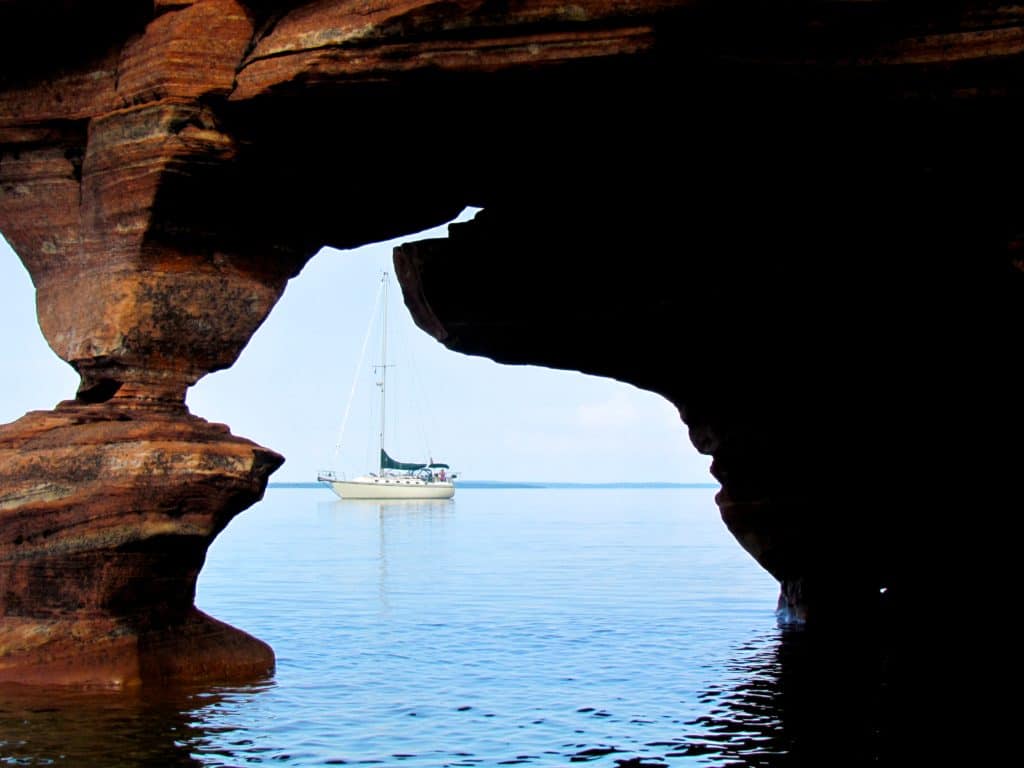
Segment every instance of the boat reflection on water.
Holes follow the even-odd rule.
[[[325,508],[333,515],[345,514],[363,516],[375,514],[382,520],[389,518],[414,517],[429,519],[441,519],[449,517],[455,511],[455,501],[450,499],[349,499],[320,504],[320,508]]]
[[[443,519],[448,517],[454,512],[455,506],[451,499],[428,500],[389,500],[385,502],[369,502],[382,518],[405,516],[414,516]],[[349,506],[355,502],[350,502]]]
[[[378,609],[384,612],[391,612],[393,592],[402,587],[396,584],[395,575],[408,577],[410,568],[416,571],[411,580],[406,580],[406,586],[433,583],[438,574],[430,569],[440,567],[434,559],[421,557],[417,542],[422,541],[439,543],[444,540],[443,530],[454,515],[456,502],[451,498],[441,499],[346,499],[318,505],[318,512],[338,524],[335,532],[343,527],[339,524],[344,520],[346,535],[350,536],[359,529],[376,538],[376,577]],[[346,546],[339,538],[338,548]]]

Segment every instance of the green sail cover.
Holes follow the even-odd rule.
[[[414,463],[400,462],[393,459],[388,455],[384,449],[381,449],[380,465],[381,469],[386,469],[408,471],[413,471],[426,468],[429,465],[422,463]]]
[[[395,460],[388,455],[385,450],[381,449],[381,454],[380,465],[381,469],[386,469],[408,471],[413,471],[426,468],[434,469],[450,469],[449,465],[442,463],[433,463],[429,464],[401,462]]]

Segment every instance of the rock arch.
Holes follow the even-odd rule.
[[[782,11],[756,2],[451,3],[239,0],[125,0],[95,11],[87,2],[0,2],[0,227],[33,276],[41,327],[50,344],[82,377],[76,398],[0,428],[0,679],[130,681],[253,675],[274,663],[267,646],[196,611],[191,598],[207,545],[233,516],[258,499],[282,457],[188,413],[183,394],[202,374],[231,365],[292,277],[324,243],[344,248],[419,231],[473,205],[484,210],[445,239],[403,245],[394,255],[407,303],[421,327],[458,351],[612,376],[661,393],[677,405],[697,448],[713,456],[722,516],[741,544],[780,581],[783,609],[826,626],[876,615],[881,589],[902,614],[929,597],[924,577],[941,559],[930,534],[947,541],[949,525],[927,514],[950,467],[932,400],[972,403],[958,418],[987,444],[1004,428],[991,418],[1014,401],[999,385],[1003,356],[978,358],[974,337],[997,349],[1010,338],[1014,297],[992,295],[953,308],[944,288],[1021,269],[1021,191],[999,183],[1021,171],[1016,112],[1023,36],[1017,7],[966,1],[950,12],[881,2],[788,4]]]

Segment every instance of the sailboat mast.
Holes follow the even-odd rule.
[[[384,440],[385,434],[385,390],[387,363],[387,315],[388,299],[387,272],[382,272],[383,309],[382,314],[382,340],[380,389],[381,401],[380,411],[381,415],[380,428],[380,447],[379,460],[380,464],[379,471],[383,473],[383,458],[385,446]]]

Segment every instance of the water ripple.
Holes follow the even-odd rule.
[[[198,592],[199,607],[272,643],[279,657],[275,678],[260,686],[198,690],[110,692],[0,688],[0,764],[122,767],[379,765],[411,767],[520,765],[551,768],[574,764],[626,768],[665,766],[783,766],[805,757],[815,764],[878,764],[880,678],[869,660],[853,669],[797,630],[781,630],[773,622],[775,585],[723,530],[710,490],[461,491],[455,503],[404,506],[326,502],[326,491],[271,490],[264,502],[235,520],[211,550]]]

